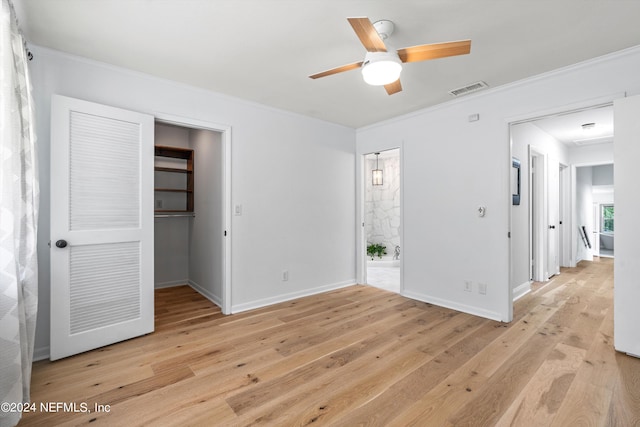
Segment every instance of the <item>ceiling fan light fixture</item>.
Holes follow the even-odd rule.
[[[402,64],[396,52],[368,52],[362,67],[362,73],[364,81],[369,85],[378,86],[383,86],[395,82],[400,78],[400,74],[402,70]]]

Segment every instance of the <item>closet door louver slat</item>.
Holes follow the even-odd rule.
[[[138,228],[140,221],[140,133],[139,124],[81,113],[71,111],[70,154],[70,230],[82,230],[124,228]]]
[[[75,334],[110,325],[114,323],[137,319],[140,315],[140,245],[136,242],[80,246],[71,248],[70,283],[70,333]]]

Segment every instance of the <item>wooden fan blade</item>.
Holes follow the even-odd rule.
[[[335,74],[355,69],[360,68],[364,61],[354,63],[345,65],[328,70],[308,76],[312,79],[315,79]]]
[[[401,84],[400,79],[399,79],[394,82],[386,85],[384,86],[386,91],[387,91],[388,95],[392,95],[403,90]]]
[[[387,50],[385,45],[372,23],[367,17],[363,17],[359,18],[347,18],[353,28],[356,34],[368,52],[386,52]]]
[[[429,44],[410,47],[399,49],[397,52],[402,62],[415,62],[440,58],[459,55],[470,54],[471,40],[463,40],[461,41],[440,43],[434,44]]]

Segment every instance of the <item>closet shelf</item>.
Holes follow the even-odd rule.
[[[160,177],[166,178],[173,174],[179,174],[186,178],[185,186],[180,185],[181,188],[171,188],[161,187],[155,188],[155,207],[170,207],[163,202],[168,201],[171,207],[177,207],[182,209],[169,210],[163,209],[156,209],[155,213],[164,212],[176,212],[193,213],[194,209],[194,150],[180,147],[172,147],[155,145],[155,151],[156,161],[160,158],[165,158],[175,159],[180,167],[173,167],[173,164],[158,166],[154,166],[154,171],[169,173],[156,176],[156,180]],[[177,204],[174,197],[164,193],[181,193],[186,195],[183,202]],[[157,181],[157,185],[173,186],[173,184],[165,182],[161,183]],[[165,162],[168,160],[160,160]]]
[[[195,213],[191,212],[182,212],[182,213],[175,211],[156,210],[154,216],[156,218],[163,218],[184,217],[195,217]]]
[[[193,150],[185,148],[155,145],[155,156],[175,158],[187,160],[193,160]]]
[[[179,189],[161,188],[155,188],[154,190],[158,192],[174,192],[189,193],[193,193],[193,190],[185,189]]]
[[[194,172],[191,170],[177,168],[163,167],[157,167],[157,166],[153,168],[155,169],[153,170],[161,172],[181,173],[185,173],[189,174]]]

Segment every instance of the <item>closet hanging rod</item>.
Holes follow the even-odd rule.
[[[157,218],[162,218],[181,217],[195,217],[195,213],[178,213],[174,214],[154,214],[154,217]]]

